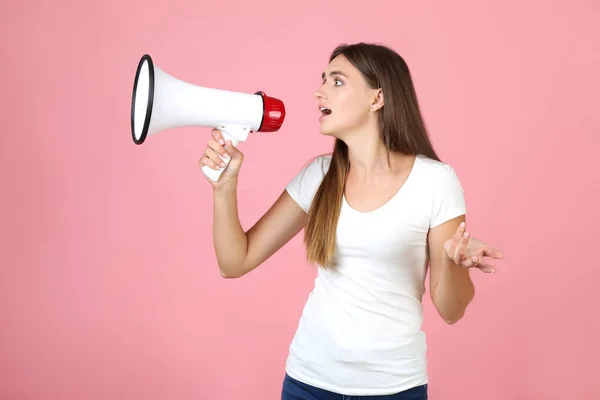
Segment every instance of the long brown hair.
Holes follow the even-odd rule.
[[[410,155],[423,155],[439,161],[430,140],[422,117],[410,71],[404,59],[395,51],[383,45],[366,43],[343,44],[334,49],[329,58],[329,62],[340,55],[345,56],[362,74],[369,86],[374,89],[381,87],[385,105],[380,109],[379,122],[381,139],[389,152],[398,152]],[[314,196],[307,218],[304,240],[307,250],[307,258],[309,262],[318,264],[325,268],[330,268],[333,264],[337,224],[340,212],[346,179],[350,166],[347,144],[336,138],[329,168]]]

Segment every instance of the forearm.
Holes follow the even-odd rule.
[[[243,229],[239,220],[237,201],[237,185],[231,184],[213,191],[214,201],[213,239],[218,264],[222,276],[227,277],[237,277],[243,275],[244,271],[244,264],[247,254],[248,243],[246,234]]]
[[[442,266],[437,284],[434,289],[432,298],[436,308],[442,317],[447,323],[452,324],[458,321],[464,314],[468,305],[474,297],[474,286],[469,275],[469,269],[455,264],[445,253],[443,259]]]

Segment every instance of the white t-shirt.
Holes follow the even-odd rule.
[[[422,156],[418,156],[407,180],[391,200],[376,210],[364,213],[354,209],[343,199],[336,235],[335,266],[333,270],[318,269],[314,287],[307,300],[295,335],[290,346],[285,371],[292,377],[313,386],[348,395],[378,395],[395,393],[428,382],[425,335],[422,329],[422,297],[426,291],[424,282],[428,263],[427,236],[429,229],[451,219],[466,213],[462,186],[454,170],[450,165]],[[304,210],[308,211],[313,197],[331,161],[331,155],[318,157],[299,172],[287,186],[287,191]]]

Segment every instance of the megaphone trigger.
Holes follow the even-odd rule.
[[[140,145],[149,137],[159,132],[173,128],[194,126],[218,128],[226,139],[231,141],[236,146],[247,139],[250,132],[277,132],[281,127],[287,114],[282,100],[268,96],[262,90],[252,94],[198,86],[173,77],[156,66],[149,55],[145,53],[139,62],[135,76],[131,105],[131,135],[135,144]],[[224,170],[213,170],[207,167],[202,169],[207,176],[216,181]],[[230,159],[223,160],[228,164]]]

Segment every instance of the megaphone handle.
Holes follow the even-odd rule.
[[[240,142],[245,140],[249,131],[249,127],[236,127],[220,125],[219,128],[225,141],[226,142],[231,140],[233,146],[237,147]],[[202,169],[203,172],[210,180],[217,182],[223,172],[227,167],[231,159],[229,158],[225,158],[219,155],[225,164],[225,167],[220,168],[216,170],[208,166],[203,166]]]

